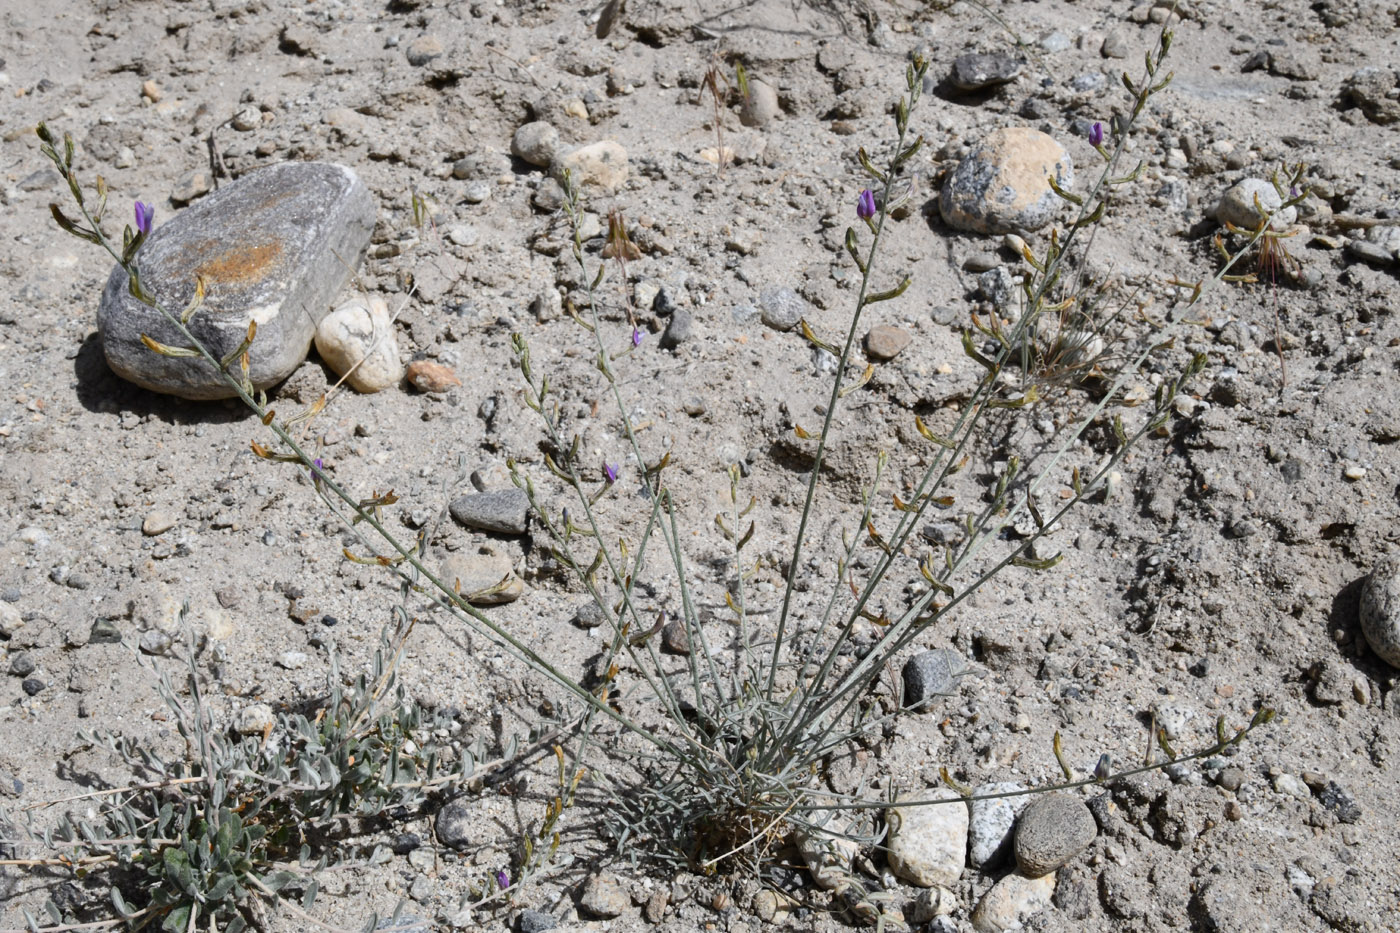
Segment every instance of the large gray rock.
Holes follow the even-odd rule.
[[[169,310],[179,315],[193,296],[197,274],[206,281],[206,301],[189,326],[217,357],[230,353],[244,339],[250,322],[257,321],[257,334],[250,351],[250,378],[256,388],[266,388],[286,378],[304,360],[318,323],[357,265],[375,223],[375,206],[367,189],[351,169],[332,163],[283,163],[252,172],[181,213],[152,233],[137,258],[143,287]],[[224,398],[235,394],[207,362],[199,358],[169,357],[151,351],[141,341],[142,334],[167,345],[183,346],[186,342],[164,316],[129,295],[127,274],[118,266],[109,277],[98,312],[99,330],[108,364],[120,377],[154,391],[195,399]]]

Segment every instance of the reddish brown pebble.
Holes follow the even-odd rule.
[[[1231,698],[1234,693],[1234,685],[1226,684],[1217,687],[1215,691],[1217,695],[1223,698]]]
[[[873,326],[867,334],[865,342],[867,354],[872,360],[883,361],[892,359],[912,342],[912,335],[900,328],[888,325]]]
[[[409,382],[421,392],[430,393],[443,393],[455,386],[461,386],[461,381],[449,367],[427,360],[417,360],[407,366],[406,376]]]

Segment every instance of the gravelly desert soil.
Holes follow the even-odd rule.
[[[88,643],[95,620],[111,620],[132,643],[154,629],[178,634],[177,607],[223,651],[211,703],[221,723],[251,703],[295,704],[323,693],[330,645],[353,671],[372,651],[398,591],[388,575],[341,558],[343,529],[323,513],[304,477],[249,453],[262,428],[234,403],[185,402],[132,387],[106,369],[94,323],[108,261],[52,226],[46,205],[67,196],[31,133],[39,119],[74,135],[83,172],[104,174],[123,217],[140,197],[165,221],[195,192],[273,161],[319,159],[351,165],[378,200],[378,227],[356,287],[396,309],[402,357],[446,364],[463,384],[440,396],[403,388],[337,395],[311,434],[335,479],[361,492],[396,490],[390,524],[408,537],[452,495],[458,460],[499,487],[507,456],[541,476],[542,430],[523,402],[509,336],[520,331],[554,379],[590,462],[624,464],[609,512],[633,531],[645,510],[584,332],[557,308],[581,284],[544,173],[509,154],[514,129],[531,119],[551,122],[568,145],[613,139],[627,149],[631,173],[616,195],[589,196],[589,212],[623,209],[643,256],[628,265],[629,288],[664,297],[639,311],[646,339],[621,366],[624,395],[651,451],[670,449],[701,602],[721,612],[727,548],[710,520],[727,503],[730,462],[757,498],[753,603],[761,621],[776,610],[806,473],[792,425],[816,426],[829,381],[805,339],[764,326],[755,307],[764,288],[790,287],[819,334],[843,334],[858,280],[840,244],[863,182],[855,149],[884,150],[909,53],[921,49],[941,82],[958,54],[976,51],[1027,59],[1015,81],[974,95],[927,94],[913,122],[926,139],[913,213],[890,227],[884,272],[915,277],[902,298],[871,307],[862,326],[895,325],[913,339],[842,411],[818,516],[809,586],[822,584],[877,450],[892,454],[885,495],[914,479],[925,451],[912,418],[948,419],[977,377],[960,344],[982,268],[1024,269],[997,238],[953,231],[935,209],[938,176],[989,130],[1026,125],[1056,136],[1086,178],[1097,160],[1083,134],[1125,107],[1119,74],[1136,70],[1160,29],[1146,8],[1108,2],[958,4],[945,11],[881,2],[630,0],[604,40],[583,3],[342,0],[327,3],[4,1],[0,69],[3,193],[0,308],[0,594],[21,621],[0,645],[0,804],[12,808],[131,780],[121,763],[75,734],[102,727],[177,750],[151,679],[127,647]],[[1094,843],[1059,873],[1053,904],[1025,919],[1032,930],[1384,930],[1397,928],[1396,748],[1400,733],[1396,672],[1368,650],[1356,617],[1362,579],[1398,543],[1400,354],[1395,264],[1346,245],[1366,232],[1335,218],[1400,218],[1400,152],[1384,94],[1364,101],[1345,87],[1358,68],[1396,65],[1400,10],[1393,2],[1251,2],[1183,5],[1168,90],[1154,99],[1128,154],[1146,163],[1098,234],[1089,266],[1157,320],[1176,290],[1216,270],[1211,210],[1229,184],[1301,161],[1316,192],[1289,249],[1302,271],[1268,287],[1232,284],[1214,291],[1160,365],[1167,377],[1197,351],[1209,358],[1165,437],[1148,439],[1125,464],[1115,495],[1072,514],[1053,542],[1067,557],[1053,572],[1010,571],[920,642],[964,654],[974,673],[937,711],[908,719],[863,762],[879,790],[935,787],[941,765],[965,782],[1055,780],[1054,732],[1077,768],[1141,757],[1154,716],[1181,726],[1180,747],[1209,745],[1217,714],[1236,726],[1265,704],[1280,714],[1228,760],[1239,781],[1193,768],[1121,782]],[[316,916],[349,927],[413,894],[408,909],[445,930],[468,881],[504,865],[522,824],[538,819],[547,780],[515,798],[492,786],[475,802],[479,837],[464,858],[365,860],[376,845],[410,831],[434,846],[431,809],[350,840],[351,864],[327,875]],[[488,641],[425,612],[402,662],[407,689],[492,745],[528,728],[550,690]],[[715,903],[724,880],[633,872],[599,836],[593,803],[569,814],[573,867],[514,898],[577,924],[577,889],[595,863],[620,873],[636,905],[594,929],[757,929],[748,886]],[[545,566],[541,535],[485,535],[447,522],[433,556],[495,548],[517,566],[528,591],[488,613],[579,676],[605,642],[573,620],[584,594]],[[16,927],[49,896],[82,920],[106,917],[101,883],[10,867],[0,877],[0,926]],[[782,113],[762,127],[744,127],[732,92],[719,121],[736,163],[716,171],[714,109],[700,82],[712,62],[731,75],[736,62],[776,89]],[[1059,401],[1008,422],[978,453],[982,465],[1041,448],[1084,391],[1070,388]],[[314,400],[335,378],[313,355],[272,397],[285,409]],[[1001,873],[966,870],[942,929],[971,929],[970,910]],[[627,338],[615,271],[603,289],[619,347]],[[794,929],[838,929],[842,918],[816,909],[790,918]],[[658,338],[674,314],[691,315],[690,334],[669,349]],[[1106,451],[1102,425],[1074,455],[1088,467]],[[673,605],[675,585],[659,575],[648,604]],[[414,227],[414,193],[432,205],[433,224]],[[486,930],[514,924],[510,910],[474,918]],[[907,917],[918,889],[896,887]]]

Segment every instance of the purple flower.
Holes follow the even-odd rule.
[[[1295,198],[1299,197],[1300,193],[1299,188],[1295,185],[1290,187],[1290,198]]]
[[[1088,136],[1090,142],[1095,148],[1103,144],[1104,134],[1103,126],[1101,122],[1095,122],[1090,129]]]
[[[604,463],[603,470],[606,481],[609,485],[615,483],[618,477],[618,466],[615,464],[610,464]]]
[[[876,214],[877,208],[874,193],[869,189],[865,189],[859,194],[857,205],[857,214],[859,218],[867,221]]]
[[[151,229],[154,213],[154,206],[140,201],[136,201],[134,209],[136,226],[140,234],[149,234]]]
[[[313,460],[313,467],[311,473],[314,486],[318,489],[320,489],[324,478],[323,473],[324,463],[322,458],[318,457]]]
[[[639,347],[641,344],[644,336],[640,329],[634,326],[631,336],[631,341],[634,348]]]
[[[504,870],[500,870],[496,873],[495,878],[501,890],[507,889],[510,885],[510,879],[508,873]]]

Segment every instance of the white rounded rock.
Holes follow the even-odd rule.
[[[1393,556],[1380,559],[1366,580],[1362,590],[1360,604],[1360,620],[1363,633],[1373,652],[1392,667],[1400,668],[1400,561]]]
[[[397,384],[403,375],[396,336],[386,303],[376,298],[367,304],[362,300],[356,299],[343,304],[326,316],[317,327],[315,338],[316,349],[324,361],[340,376],[348,376],[346,380],[353,388],[362,393],[373,393]]]
[[[1223,193],[1215,211],[1215,218],[1221,225],[1228,223],[1246,230],[1254,230],[1262,222],[1264,215],[1260,213],[1259,206],[1267,212],[1274,212],[1271,222],[1272,229],[1280,230],[1293,224],[1296,219],[1297,211],[1292,207],[1281,210],[1282,199],[1272,182],[1257,178],[1246,178],[1229,188]],[[1257,195],[1258,206],[1254,203]]]
[[[913,795],[903,795],[899,800],[947,800],[951,802],[931,805],[895,806],[889,812],[888,858],[890,867],[899,878],[921,887],[939,885],[952,886],[959,880],[965,865],[969,824],[969,810],[959,794],[947,789],[939,789]]]
[[[557,154],[551,165],[551,174],[562,182],[564,170],[568,170],[574,183],[581,188],[591,187],[600,189],[609,194],[615,194],[625,183],[628,173],[628,154],[624,147],[613,141],[607,140],[583,146],[562,154]]]
[[[1012,873],[998,881],[983,897],[972,914],[972,924],[977,933],[999,933],[1020,928],[1029,917],[1049,906],[1056,886],[1056,875],[1052,873],[1036,878],[1029,878],[1019,873]]]

